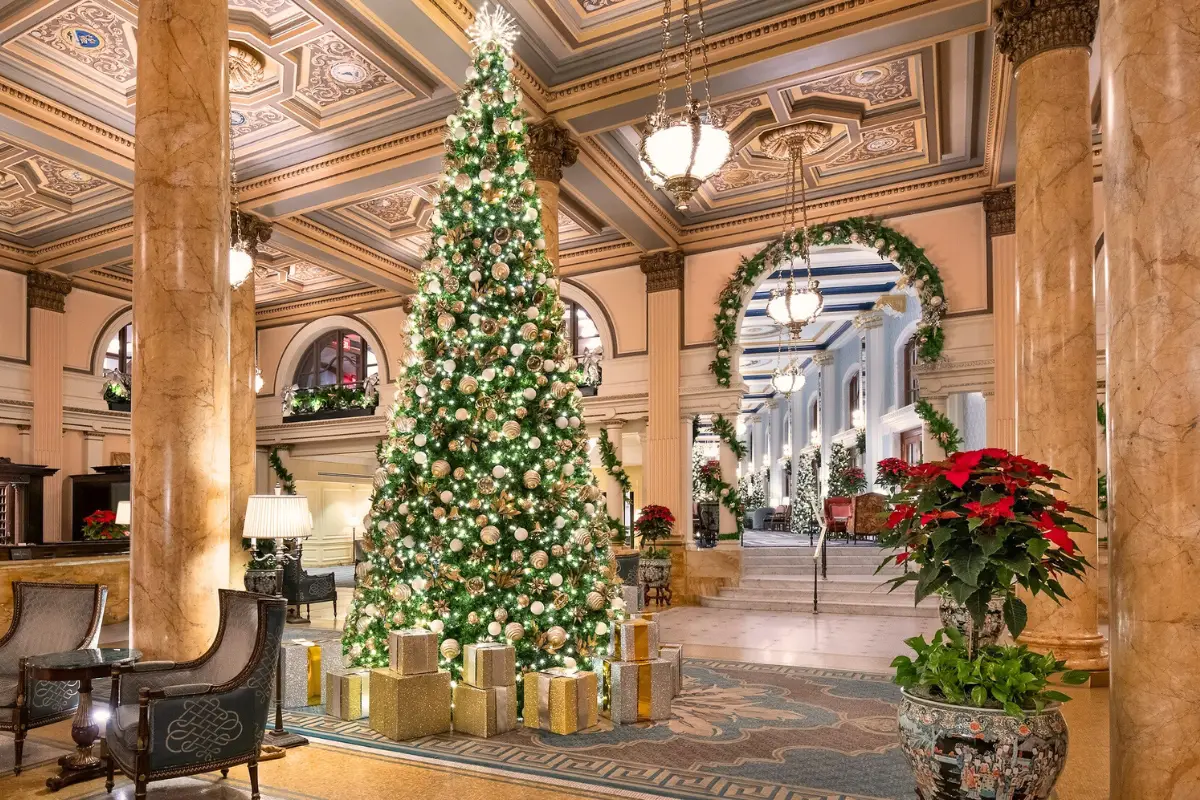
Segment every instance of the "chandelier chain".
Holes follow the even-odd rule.
[[[700,39],[700,49],[702,60],[704,82],[705,108],[709,122],[714,125],[720,126],[723,122],[716,119],[712,111],[709,56],[704,26],[703,0],[697,0],[697,28]]]
[[[670,19],[672,7],[672,0],[663,0],[663,15],[661,25],[661,55],[659,65],[659,88],[657,108],[655,119],[656,125],[663,125],[666,121],[666,101],[668,62],[668,53],[670,41]]]
[[[695,102],[692,81],[692,43],[690,17],[690,0],[683,0],[683,13],[682,18],[684,33],[684,48],[683,52],[686,102],[687,114],[692,114],[695,110]]]
[[[232,238],[235,246],[240,246],[242,242],[240,219],[240,211],[238,195],[238,182],[236,169],[235,148],[233,137],[233,126],[231,118],[230,125],[230,183],[231,205],[233,212],[233,225]]]
[[[799,149],[799,155],[798,159],[799,171],[800,204],[802,217],[801,250],[801,254],[805,261],[808,281],[812,283],[812,270],[809,243],[809,227],[807,214],[806,181],[804,170],[804,148],[802,144]]]

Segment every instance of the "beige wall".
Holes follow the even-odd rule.
[[[742,258],[752,257],[767,243],[763,242],[739,247],[708,252],[687,256],[685,276],[683,328],[683,340],[685,345],[712,343],[714,333],[713,320],[717,309],[718,297],[727,284]]]
[[[617,346],[617,353],[605,353],[609,357],[622,354],[644,352],[647,346],[647,331],[645,277],[637,265],[581,275],[570,276],[569,280],[582,286],[596,299],[600,302],[614,330]]]
[[[27,350],[26,299],[25,301],[26,280],[23,274],[0,269],[0,357],[25,361]]]
[[[130,309],[131,304],[123,300],[80,289],[74,289],[66,297],[67,336],[64,366],[76,369],[91,371],[92,367],[91,359],[97,340],[106,324],[119,312]],[[104,348],[108,342],[101,342],[98,347]]]

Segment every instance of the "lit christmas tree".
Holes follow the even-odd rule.
[[[527,169],[519,91],[510,75],[515,26],[505,11],[484,6],[469,33],[476,45],[458,113],[449,118],[441,193],[432,216],[432,241],[409,316],[410,356],[398,383],[387,439],[382,444],[364,545],[371,566],[357,586],[345,628],[342,648],[353,665],[386,666],[388,631],[421,626],[439,634],[442,666],[460,674],[458,657],[466,643],[504,640],[516,646],[518,669],[571,665],[603,653],[612,619],[623,615],[606,514],[598,513],[599,492],[592,476],[577,384],[582,378],[561,330],[563,310],[553,269],[546,255],[535,183]]]

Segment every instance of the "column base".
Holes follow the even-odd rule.
[[[1107,639],[1099,634],[1079,634],[1075,635],[1042,633],[1023,633],[1017,641],[1038,652],[1053,652],[1055,656],[1061,660],[1065,660],[1069,669],[1108,673]]]

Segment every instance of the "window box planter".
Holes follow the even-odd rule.
[[[293,386],[284,393],[282,404],[283,408],[283,422],[310,421],[369,416],[374,414],[379,402],[377,375],[362,384],[344,384],[320,386],[303,389]]]
[[[109,410],[112,411],[131,412],[131,403],[129,400],[121,401],[108,400],[107,405]]]
[[[364,408],[326,409],[313,412],[296,412],[283,418],[283,423],[319,421],[335,419],[374,416],[376,407]]]

